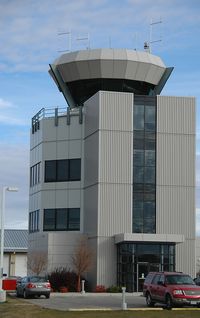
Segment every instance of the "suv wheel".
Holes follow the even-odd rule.
[[[152,298],[149,292],[148,294],[147,292],[146,297],[146,303],[148,307],[153,307],[155,303],[155,302],[152,301]]]
[[[165,299],[166,307],[167,309],[171,309],[173,306],[173,304],[171,296],[168,294],[167,294]]]

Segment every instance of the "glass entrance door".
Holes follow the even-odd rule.
[[[147,275],[149,271],[149,263],[147,262],[138,262],[137,265],[137,292],[139,292],[143,290],[143,285],[145,278]]]

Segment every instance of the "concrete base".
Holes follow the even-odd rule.
[[[6,302],[6,291],[1,289],[0,290],[0,303]]]

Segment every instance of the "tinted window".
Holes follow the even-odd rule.
[[[57,172],[56,181],[64,181],[68,180],[68,160],[57,160]]]
[[[146,285],[147,284],[151,283],[152,279],[154,276],[154,274],[150,273],[152,274],[148,274],[145,280]]]
[[[80,228],[80,209],[75,208],[71,208],[70,210],[69,208],[68,215],[68,229],[73,230],[79,230]]]
[[[79,181],[81,178],[81,159],[62,159],[60,160],[51,160],[45,161],[45,182],[55,182],[74,181]]]
[[[46,209],[44,215],[44,230],[54,230],[55,228],[55,209]]]
[[[69,180],[72,181],[80,180],[81,178],[81,160],[79,159],[71,159],[70,161],[69,176]]]
[[[67,213],[67,209],[63,209],[65,208],[61,209],[56,209],[56,229],[59,230],[67,230],[67,218],[68,220]]]
[[[45,182],[55,182],[56,180],[56,160],[47,160],[49,161],[45,161]]]
[[[134,129],[137,130],[143,130],[144,128],[144,106],[140,105],[134,105]]]
[[[153,279],[152,284],[158,284],[159,279],[160,281],[160,276],[162,275],[155,275],[155,277]]]
[[[172,284],[185,285],[193,285],[195,284],[193,280],[190,276],[186,275],[168,275],[165,280],[167,284],[174,285]]]
[[[61,208],[59,209],[45,209],[44,212],[44,219],[43,230],[46,231],[50,231],[54,230],[61,231],[67,231],[80,230],[80,209],[78,208]]]

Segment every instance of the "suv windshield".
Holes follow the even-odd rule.
[[[174,285],[195,285],[194,281],[193,280],[190,276],[186,275],[167,275],[165,280],[167,284]]]

